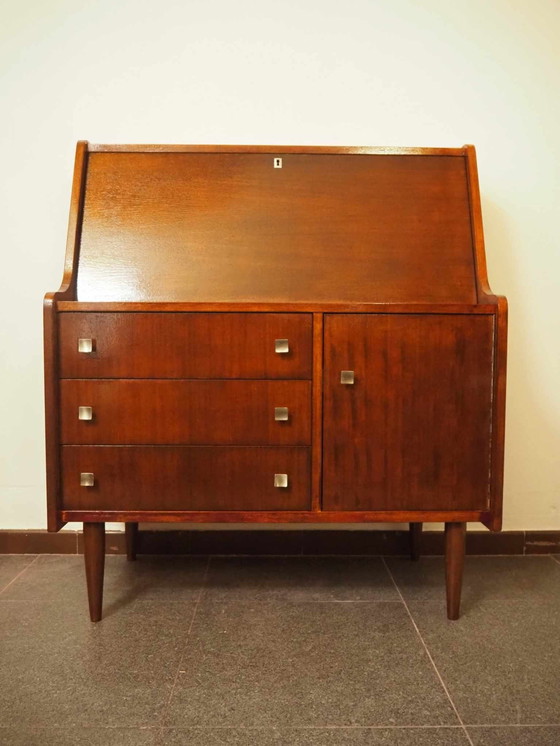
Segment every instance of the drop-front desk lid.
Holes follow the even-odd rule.
[[[476,264],[473,243],[473,214],[478,197],[473,149],[422,149],[141,146],[83,146],[82,165],[78,175],[81,212],[74,271],[77,301],[133,302],[400,303],[477,303]]]

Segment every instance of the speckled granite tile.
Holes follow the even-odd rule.
[[[465,558],[465,565],[462,598],[462,608],[465,613],[480,601],[524,601],[551,600],[560,604],[560,565],[552,561],[549,556],[532,555],[511,557],[493,556],[469,556]],[[422,601],[445,600],[445,567],[443,558],[426,557],[417,562],[411,562],[405,558],[387,558],[386,562],[402,594],[406,601]]]
[[[24,570],[36,559],[36,555],[0,555],[0,593],[7,591],[6,587]]]
[[[177,671],[194,607],[192,603],[134,602],[119,612],[106,615],[101,623],[91,624],[86,608],[77,609],[72,605],[22,601],[0,601],[0,661],[0,724],[6,726],[136,726],[153,725],[160,716]]]
[[[474,746],[558,746],[560,742],[560,725],[556,726],[513,726],[491,727],[468,727],[468,732]]]
[[[108,556],[105,563],[104,594],[104,607],[107,611],[113,606],[122,607],[135,600],[168,601],[186,601],[198,598],[202,587],[208,559],[204,557],[171,557],[143,556],[134,562],[128,562],[124,556]],[[87,596],[83,556],[41,555],[22,577],[2,594],[2,600],[53,601],[66,604],[87,605]]]
[[[324,746],[470,746],[467,738],[462,728],[439,728],[392,728],[388,729],[374,728],[320,728],[306,729],[302,728],[256,729],[166,729],[160,746]]]
[[[220,558],[212,557],[210,563],[207,583],[202,597],[211,601],[234,600],[275,601],[279,600],[298,601],[399,601],[400,598],[381,558],[353,557],[240,557]]]
[[[213,726],[396,725],[455,725],[458,721],[420,641],[402,604],[394,602],[330,603],[236,602],[200,602],[180,674],[164,724],[168,726]]]
[[[159,731],[155,729],[125,728],[89,728],[85,727],[67,728],[30,728],[25,726],[15,728],[0,728],[0,743],[4,746],[155,746]]]
[[[409,607],[439,671],[465,724],[542,724],[560,723],[560,604],[503,601],[481,602],[453,622],[446,620],[439,602],[409,602]]]

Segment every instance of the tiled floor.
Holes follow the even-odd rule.
[[[467,557],[461,620],[450,623],[445,617],[442,559],[425,557],[417,564],[401,558],[291,557],[142,557],[134,564],[119,556],[107,556],[104,621],[94,626],[88,620],[82,560],[81,556],[0,556],[0,746],[344,746],[560,746],[560,557]]]

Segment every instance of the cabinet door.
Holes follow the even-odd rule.
[[[325,339],[323,497],[323,510],[474,510],[486,508],[489,493],[493,346],[493,317],[484,315],[349,314],[325,316]],[[354,384],[341,384],[341,371],[354,371]]]

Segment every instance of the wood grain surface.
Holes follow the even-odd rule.
[[[83,301],[277,301],[352,302],[367,299],[394,302],[475,302],[476,290],[465,159],[451,155],[365,155],[284,153],[281,168],[274,168],[274,156],[266,153],[90,152],[77,279],[77,299]]]
[[[204,313],[60,313],[60,374],[62,378],[237,378],[312,379],[312,314]],[[78,353],[78,338],[94,339],[95,351],[90,354]],[[275,352],[275,339],[289,339],[289,352],[285,354]]]
[[[58,378],[184,378],[311,379],[313,358],[313,508],[320,508],[323,405],[321,379],[322,335],[316,331],[311,343],[311,313],[315,314],[315,330],[321,328],[323,312],[486,316],[495,315],[490,502],[476,511],[492,529],[501,523],[507,310],[506,299],[492,294],[487,281],[475,148],[367,148],[271,146],[93,145],[81,141],[77,149],[64,285],[47,299],[46,333],[47,367],[47,428],[49,436],[49,525],[58,529],[68,512],[61,510],[58,459]],[[103,281],[96,292],[80,299],[78,277],[86,281],[89,266],[100,269]],[[289,338],[298,342],[289,357],[261,351],[271,338]],[[77,356],[77,337],[95,337],[97,350],[91,356]],[[203,279],[193,293],[181,293],[195,278],[186,270],[193,256]],[[347,511],[338,513],[362,515],[365,521],[384,510]],[[186,336],[182,316],[201,318]],[[295,326],[288,331],[273,324],[291,315]],[[116,276],[118,293],[113,294],[114,261],[121,264],[123,276]],[[195,241],[184,243],[184,228],[192,229]],[[282,169],[271,168],[271,157],[282,157]],[[259,285],[258,298],[245,290]]]
[[[308,447],[221,447],[187,446],[183,447],[161,446],[63,446],[62,451],[63,475],[63,504],[65,509],[84,510],[172,510],[192,511],[201,510],[310,510],[310,455]],[[95,473],[94,487],[80,487],[81,472]],[[274,474],[288,474],[288,488],[274,487]]]
[[[311,441],[311,383],[307,381],[203,380],[156,380],[65,380],[61,382],[61,443],[66,444],[150,444],[159,445],[182,444],[246,445],[309,445]],[[92,406],[93,420],[83,421],[78,419],[79,406]],[[288,407],[288,421],[275,421],[275,407]]]
[[[389,315],[328,315],[325,322],[323,509],[330,510],[484,509],[488,506],[491,442],[492,402],[493,316],[394,316]],[[340,370],[355,370],[355,385],[340,384]]]
[[[407,523],[411,521],[436,522],[458,521],[469,522],[480,521],[484,515],[482,511],[429,510],[395,511],[324,511],[279,509],[279,510],[258,509],[240,510],[181,510],[108,509],[92,508],[90,509],[63,509],[60,515],[64,521],[151,522],[178,523],[243,523],[260,524],[289,523],[320,524],[339,523],[343,524],[360,523]]]

